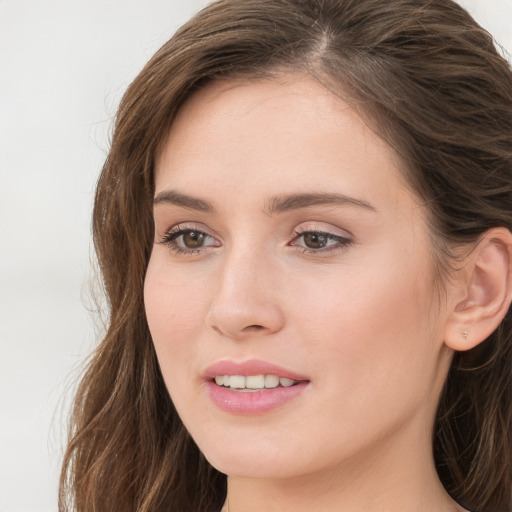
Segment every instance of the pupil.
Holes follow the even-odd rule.
[[[194,248],[201,247],[204,242],[204,234],[199,232],[189,231],[183,235],[183,241],[185,246],[189,248]]]
[[[324,247],[327,243],[327,238],[325,235],[316,233],[306,233],[304,236],[304,241],[307,247],[316,249]]]

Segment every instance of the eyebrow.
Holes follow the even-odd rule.
[[[264,209],[265,214],[271,215],[316,206],[326,206],[333,205],[342,206],[349,205],[356,206],[371,211],[376,211],[376,208],[369,203],[363,200],[350,197],[342,194],[319,192],[317,193],[298,193],[276,196],[272,198]],[[166,190],[157,194],[154,199],[154,205],[163,203],[176,205],[189,209],[207,213],[215,213],[216,209],[209,201],[173,190]]]
[[[323,206],[336,205],[340,206],[350,205],[360,207],[372,211],[376,211],[376,208],[369,203],[365,201],[347,196],[342,194],[334,193],[328,193],[321,192],[317,193],[299,193],[273,197],[265,210],[269,215],[315,206]]]
[[[211,202],[172,190],[164,190],[155,196],[153,201],[154,205],[164,203],[171,204],[206,213],[215,213],[215,209]]]

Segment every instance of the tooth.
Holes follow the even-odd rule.
[[[279,384],[279,379],[280,378],[275,375],[266,375],[265,377],[264,384],[265,388],[274,388],[278,386]]]
[[[259,375],[255,376],[247,376],[245,380],[245,386],[246,388],[257,389],[261,389],[265,387],[265,379],[264,375]]]
[[[279,381],[282,387],[289,387],[293,385],[295,381],[291,379],[287,378],[280,378]]]
[[[241,389],[245,388],[245,384],[246,380],[245,376],[233,375],[229,377],[229,386],[232,388]]]
[[[258,390],[266,388],[276,388],[279,384],[284,387],[289,387],[297,383],[295,380],[284,377],[279,378],[277,375],[255,375],[251,376],[229,375],[217,375],[215,378],[215,383],[220,386],[230,387],[233,389],[237,389]]]

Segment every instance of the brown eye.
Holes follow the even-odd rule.
[[[205,234],[197,231],[187,231],[182,234],[183,245],[188,248],[192,249],[204,246]]]
[[[321,233],[310,232],[303,234],[303,238],[305,246],[311,249],[320,249],[326,246],[328,241],[328,235]]]
[[[197,254],[202,254],[213,248],[220,247],[222,244],[216,239],[207,233],[197,229],[182,227],[178,225],[168,231],[161,239],[158,243],[165,245],[170,249],[172,253],[182,256]]]
[[[328,254],[348,248],[352,243],[352,239],[348,237],[325,231],[305,231],[296,231],[295,234],[297,235],[295,239],[291,241],[289,245],[297,247],[305,254],[311,254],[327,256]]]

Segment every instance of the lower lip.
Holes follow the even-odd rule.
[[[214,404],[222,410],[232,414],[239,414],[252,415],[265,413],[281,406],[298,396],[304,391],[309,382],[301,382],[292,386],[286,387],[277,387],[254,392],[234,391],[228,388],[216,385],[214,382],[208,382],[207,385],[209,395]]]

